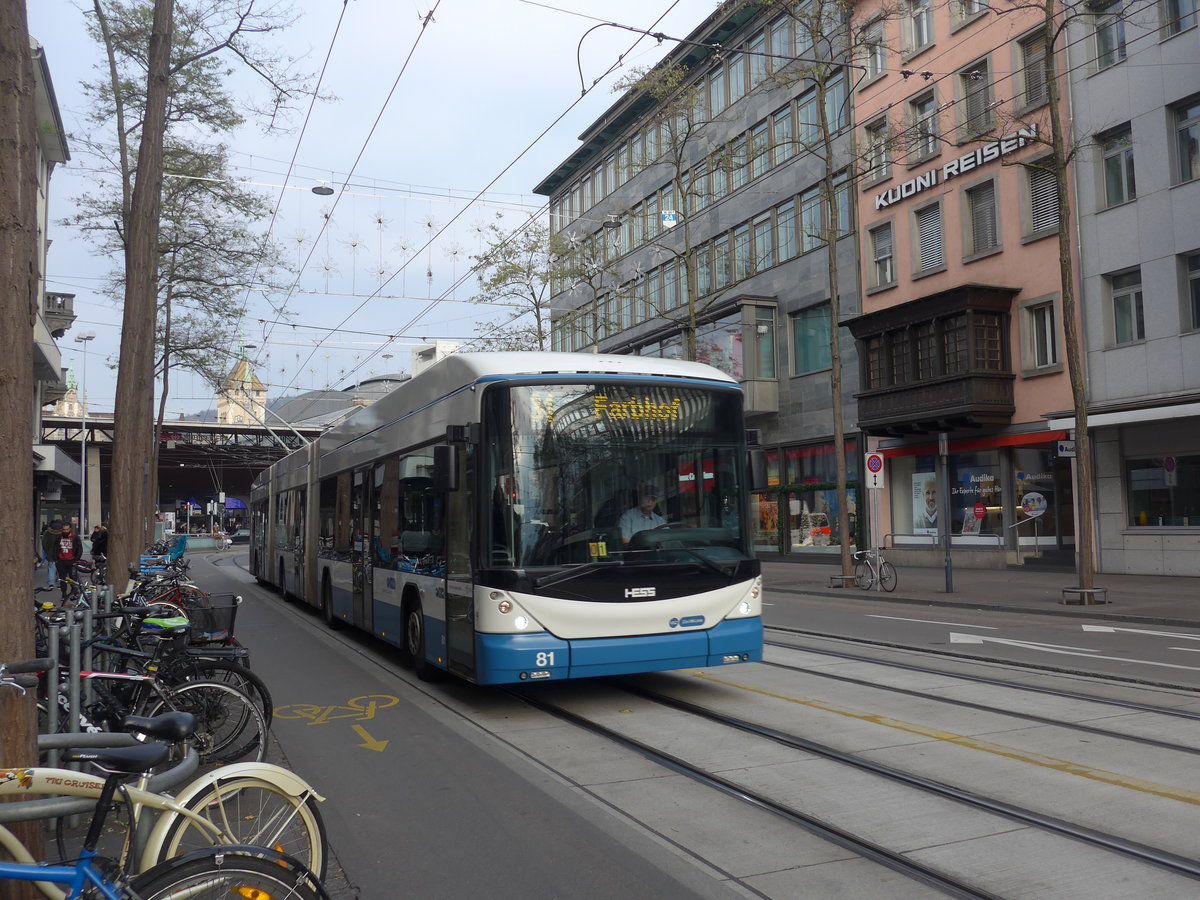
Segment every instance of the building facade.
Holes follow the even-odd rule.
[[[932,549],[948,535],[964,563],[1002,566],[1028,557],[1072,559],[1075,533],[1071,464],[1057,452],[1066,431],[1050,427],[1043,413],[1072,406],[1064,355],[1058,237],[1060,216],[1055,170],[1047,164],[1049,127],[1047,48],[1039,10],[1016,7],[999,12],[972,0],[937,4],[908,0],[895,6],[872,2],[856,4],[860,73],[853,100],[863,167],[857,183],[863,298],[861,315],[847,323],[858,343],[862,370],[857,423],[886,457],[886,488],[880,492],[875,540],[904,550],[911,561],[943,555]]]
[[[79,484],[82,476],[81,464],[57,445],[40,442],[44,408],[64,397],[68,389],[67,374],[62,365],[62,355],[57,343],[74,322],[73,295],[45,291],[46,256],[49,245],[49,193],[51,177],[55,167],[68,161],[70,156],[48,66],[43,49],[36,41],[31,41],[35,87],[35,112],[37,123],[37,175],[38,207],[37,211],[38,313],[34,326],[33,369],[35,395],[32,405],[34,443],[32,450],[35,534],[47,523],[61,501],[64,485]]]
[[[1081,295],[1086,346],[1090,428],[1096,454],[1099,571],[1173,575],[1200,575],[1200,315],[1200,31],[1195,0],[1140,3],[1120,1],[1095,5],[1070,21],[1066,38],[1077,163],[1075,170],[1075,208],[1079,226]],[[1073,413],[1064,410],[1049,419],[1052,429],[1074,429]]]
[[[798,4],[724,4],[582,135],[582,145],[535,189],[550,198],[551,230],[561,258],[551,300],[553,348],[695,358],[732,374],[745,387],[749,425],[766,453],[771,489],[755,498],[755,544],[761,551],[821,551],[837,541],[839,516],[853,523],[858,509],[855,489],[843,510],[831,485],[835,480],[831,343],[840,334],[848,477],[855,480],[862,447],[853,425],[859,371],[853,344],[838,322],[859,312],[849,166],[850,128],[850,73],[843,67],[824,64],[842,50]],[[838,273],[835,316],[830,272]]]

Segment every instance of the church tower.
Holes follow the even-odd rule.
[[[217,394],[217,424],[260,424],[264,422],[266,413],[266,388],[255,374],[243,348],[238,361],[222,384]]]

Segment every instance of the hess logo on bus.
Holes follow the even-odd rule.
[[[624,594],[625,598],[647,598],[656,596],[656,587],[638,587],[625,589]]]

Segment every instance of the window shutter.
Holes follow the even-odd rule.
[[[1024,87],[1024,104],[1031,106],[1041,103],[1046,99],[1047,87],[1045,67],[1046,61],[1046,45],[1044,35],[1036,35],[1022,43]]]
[[[872,233],[874,248],[874,257],[875,261],[880,261],[892,257],[893,251],[892,231],[890,225],[885,225],[875,229]]]
[[[920,211],[916,215],[917,219],[919,246],[918,250],[919,262],[919,270],[923,271],[941,266],[943,262],[942,249],[941,216],[940,206],[932,206]]]
[[[1059,208],[1057,183],[1054,173],[1042,168],[1028,167],[1030,190],[1030,219],[1031,229],[1034,233],[1056,228],[1059,223]]]
[[[970,198],[972,222],[972,242],[973,252],[978,253],[996,247],[998,242],[994,183],[989,182],[978,186],[970,191]]]

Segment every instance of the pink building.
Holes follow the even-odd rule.
[[[865,158],[857,196],[864,312],[849,322],[863,364],[857,423],[888,459],[886,485],[878,498],[875,541],[892,534],[889,546],[929,546],[948,533],[973,563],[1002,565],[1039,547],[1047,558],[1073,559],[1072,467],[1058,443],[1068,435],[1050,430],[1042,414],[1072,406],[1062,335],[1058,231],[1060,208],[1054,172],[1042,166],[1049,153],[1046,47],[1038,11],[1013,8],[1002,16],[976,0],[905,0],[889,15],[877,4],[859,4],[855,31],[865,45],[854,102],[860,154]]]

